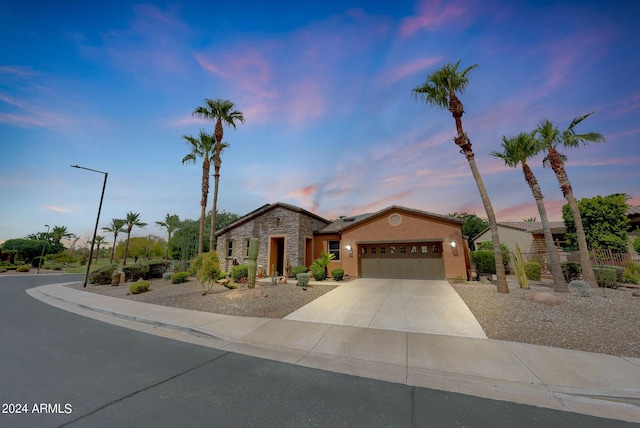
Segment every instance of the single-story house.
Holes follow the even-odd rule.
[[[466,277],[470,266],[467,241],[460,230],[464,220],[400,206],[392,206],[376,212],[329,221],[301,208],[282,203],[266,205],[242,217],[216,233],[218,253],[222,268],[229,272],[233,264],[244,264],[248,259],[248,242],[251,237],[259,238],[258,265],[262,265],[269,276],[275,271],[282,274],[288,263],[291,267],[298,265],[308,266],[324,252],[333,254],[335,258],[328,266],[328,271],[339,268],[352,277],[438,279]]]
[[[501,243],[506,245],[510,252],[516,253],[516,243],[523,253],[546,253],[546,246],[542,222],[537,222],[528,221],[524,222],[498,222],[498,233]],[[560,248],[565,241],[565,229],[564,222],[560,221],[549,222],[555,246]],[[472,239],[475,245],[492,240],[491,231],[487,228]]]

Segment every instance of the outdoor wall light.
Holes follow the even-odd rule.
[[[454,248],[455,248],[457,244],[455,240],[451,240],[450,245]]]
[[[347,249],[348,253],[348,254],[352,254],[352,246],[349,244],[348,244],[344,247]]]

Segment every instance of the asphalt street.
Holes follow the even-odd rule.
[[[496,427],[612,427],[635,426],[630,423],[422,388],[351,376],[286,364],[213,349],[131,330],[77,315],[45,304],[27,295],[24,290],[40,285],[81,280],[82,275],[0,275],[0,427],[173,427],[178,426],[201,427]]]

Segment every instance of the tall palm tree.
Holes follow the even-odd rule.
[[[148,225],[140,220],[140,213],[136,213],[129,211],[126,216],[124,225],[126,228],[127,238],[124,257],[123,266],[126,265],[128,254],[129,245],[131,230],[132,232],[133,227],[144,227]]]
[[[525,180],[530,188],[537,205],[542,225],[549,262],[554,282],[553,287],[555,291],[568,292],[568,288],[562,272],[560,259],[554,243],[552,233],[550,228],[542,191],[536,178],[527,161],[541,151],[542,147],[532,134],[522,132],[515,137],[509,138],[503,136],[502,148],[502,152],[492,152],[491,155],[502,159],[506,165],[515,168],[521,164]]]
[[[50,236],[53,241],[57,244],[61,244],[61,240],[65,238],[70,238],[75,237],[73,233],[69,232],[66,226],[54,226],[50,233]]]
[[[596,143],[604,141],[604,137],[600,133],[591,132],[583,134],[576,134],[575,127],[594,112],[581,116],[575,117],[568,128],[562,132],[551,122],[547,119],[541,120],[534,134],[547,154],[543,164],[550,164],[556,176],[561,189],[574,219],[583,279],[596,288],[597,283],[590,260],[589,251],[577,202],[564,166],[565,156],[557,151],[557,147],[561,145],[566,148],[577,147],[581,144]]]
[[[103,243],[105,238],[102,236],[99,235],[95,237],[95,243],[97,247],[96,256],[96,264],[97,264],[99,256],[100,247],[102,243]]]
[[[457,132],[454,141],[459,148],[461,153],[465,155],[477,185],[487,216],[491,232],[496,266],[497,282],[496,286],[499,293],[508,293],[509,291],[506,279],[505,270],[499,238],[496,218],[487,192],[476,164],[471,142],[463,129],[461,118],[464,112],[463,105],[457,96],[456,92],[463,93],[469,81],[467,76],[469,72],[477,68],[477,63],[461,71],[457,71],[461,61],[454,64],[449,63],[428,76],[426,82],[413,88],[413,93],[415,97],[437,107],[448,109],[454,118]]]
[[[203,250],[206,210],[207,200],[209,192],[209,180],[210,164],[214,154],[214,146],[213,137],[202,130],[200,132],[199,139],[193,137],[189,135],[183,135],[183,138],[187,143],[191,151],[182,159],[182,163],[195,163],[199,157],[203,159],[202,169],[201,200],[201,208],[200,223],[199,238],[198,255],[202,254]]]
[[[192,115],[216,122],[214,133],[215,139],[214,172],[214,190],[210,236],[210,251],[214,250],[216,216],[217,212],[217,202],[221,160],[221,153],[225,143],[222,143],[223,133],[223,124],[229,125],[236,129],[236,121],[243,123],[245,121],[243,113],[234,109],[234,103],[228,100],[217,99],[213,100],[207,98],[205,100],[205,106],[199,106],[193,111]]]
[[[167,213],[165,217],[164,221],[156,221],[156,224],[166,229],[168,234],[167,246],[166,251],[166,259],[169,260],[169,249],[171,237],[172,233],[179,227],[180,220],[178,215],[171,215]]]
[[[125,220],[121,219],[117,219],[113,218],[111,222],[111,225],[106,227],[102,227],[102,230],[114,234],[114,240],[110,258],[110,264],[112,264],[117,241],[117,237],[119,233],[124,231]]]

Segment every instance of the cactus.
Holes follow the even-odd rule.
[[[255,285],[257,269],[258,243],[259,243],[258,238],[251,238],[249,246],[249,261],[247,262],[248,268],[248,288],[255,288]]]
[[[515,271],[516,275],[520,288],[528,289],[528,279],[525,270],[524,263],[522,257],[521,251],[517,243],[516,245],[515,263]]]

